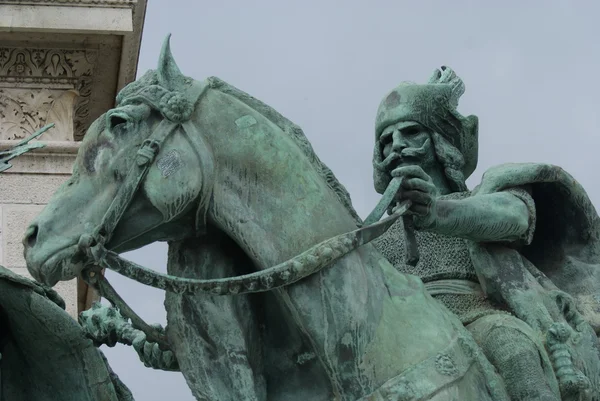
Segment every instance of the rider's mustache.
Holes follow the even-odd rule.
[[[430,147],[430,138],[427,138],[420,147],[416,148],[407,148],[403,149],[400,153],[396,152],[392,152],[381,162],[376,164],[376,168],[383,171],[388,171],[391,165],[395,162],[402,159],[407,158],[422,159],[428,155]]]

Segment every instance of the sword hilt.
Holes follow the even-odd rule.
[[[412,216],[403,216],[403,220],[405,239],[405,258],[406,264],[412,266],[416,266],[420,258],[417,241],[414,230],[414,224]]]

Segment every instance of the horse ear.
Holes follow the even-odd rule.
[[[170,45],[170,40],[171,34],[168,34],[163,44],[158,64],[157,73],[159,84],[164,88],[173,91],[178,91],[185,88],[185,77],[181,72],[176,63],[171,52]]]

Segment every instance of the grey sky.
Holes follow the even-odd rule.
[[[231,1],[149,0],[139,65],[139,73],[155,67],[162,41],[168,32],[172,33],[172,50],[183,73],[199,80],[214,75],[262,100],[302,127],[317,153],[350,191],[356,208],[364,218],[379,200],[373,189],[371,165],[374,117],[379,102],[387,92],[402,81],[425,82],[436,67],[448,64],[465,81],[466,91],[458,108],[464,114],[475,114],[480,117],[479,167],[468,182],[472,188],[487,168],[497,163],[537,161],[560,165],[581,182],[596,205],[600,205],[600,187],[597,183],[600,160],[597,156],[600,128],[600,80],[596,75],[600,70],[600,3],[593,0],[472,1],[357,1],[307,0],[291,2],[277,0]],[[113,368],[131,389],[137,400],[194,400],[181,374],[155,371],[143,367],[132,349],[119,346],[106,351]],[[165,322],[163,294],[109,273],[114,286],[148,322]],[[158,270],[165,270],[167,245],[156,244],[125,255],[131,259]]]

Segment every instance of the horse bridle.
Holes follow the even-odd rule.
[[[111,269],[114,264],[109,261],[119,261],[121,265],[129,262],[105,248],[119,222],[136,194],[160,151],[161,146],[167,138],[181,125],[185,131],[191,131],[189,118],[183,121],[169,119],[166,113],[162,113],[164,117],[149,137],[142,144],[138,150],[133,165],[126,176],[122,185],[101,221],[91,234],[86,233],[81,236],[78,243],[80,250],[87,255],[92,262],[85,267],[82,272],[82,277],[87,284],[98,291],[100,296],[105,298],[122,311],[123,315],[131,319],[133,325],[144,331],[150,341],[155,341],[164,347],[169,344],[165,336],[153,327],[144,322],[127,304],[118,294],[103,275],[102,270],[106,268]],[[184,99],[191,99],[190,104],[193,109],[207,87],[203,82],[192,81],[191,86],[185,94]],[[136,279],[135,275],[128,277]]]
[[[122,258],[117,254],[105,248],[119,222],[135,196],[165,141],[180,125],[189,135],[194,129],[189,118],[182,120],[168,119],[168,113],[162,113],[164,118],[138,149],[135,160],[118,192],[101,221],[91,234],[85,233],[80,237],[78,245],[90,262],[82,271],[83,280],[121,311],[122,315],[130,319],[133,326],[143,331],[146,335],[148,341],[155,342],[163,349],[169,349],[169,341],[162,332],[149,325],[132,310],[113,288],[103,274],[104,269],[112,270],[136,281],[156,288],[181,294],[192,294],[200,292],[208,292],[221,295],[234,292],[223,292],[223,284],[225,280],[236,281],[243,284],[245,279],[252,279],[265,271],[224,279],[203,280],[176,277],[154,271]],[[407,212],[410,206],[410,201],[406,201],[398,207],[393,215],[381,221],[378,221],[394,200],[402,181],[394,177],[378,205],[365,221],[363,227],[348,233],[342,234],[316,245],[304,253],[308,253],[322,244],[329,242],[334,246],[341,243],[346,245],[342,251],[328,257],[319,255],[323,260],[312,269],[297,277],[281,279],[281,283],[273,283],[275,274],[283,270],[283,264],[267,269],[273,272],[273,276],[268,276],[272,281],[265,283],[265,288],[271,289],[288,285],[320,270],[359,246],[369,242],[381,235],[401,216]],[[206,84],[194,80],[182,98],[189,100],[193,109],[206,89]],[[407,235],[407,254],[414,255],[414,236]],[[258,288],[245,288],[245,292],[258,292],[266,290]]]

